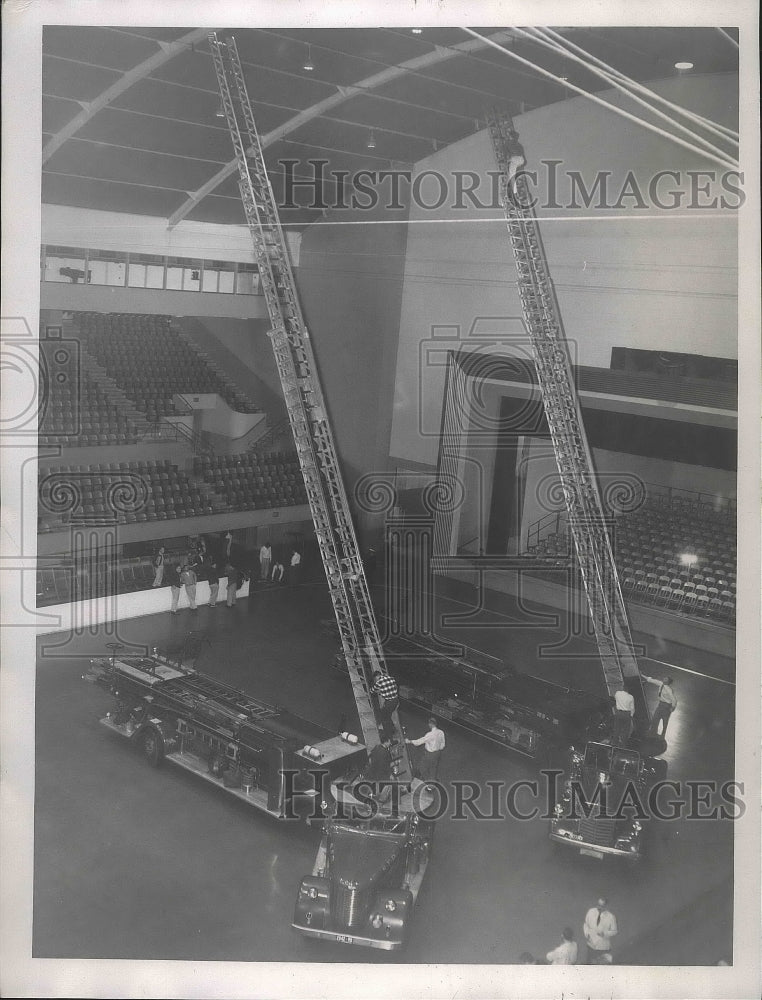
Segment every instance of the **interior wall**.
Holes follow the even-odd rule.
[[[531,170],[537,169],[538,217],[566,331],[576,363],[608,368],[614,345],[737,358],[737,198],[732,198],[719,182],[691,178],[689,171],[714,169],[710,162],[580,97],[528,112],[515,119]],[[414,165],[416,177],[435,170],[445,178],[447,197],[441,207],[428,209],[411,203],[409,229],[401,311],[391,452],[397,459],[432,464],[436,459],[437,437],[420,434],[421,422],[435,424],[441,411],[444,368],[426,363],[426,345],[435,339],[455,349],[465,340],[497,337],[506,353],[525,339],[517,290],[515,267],[500,208],[490,206],[491,190],[486,176],[496,168],[488,133],[483,130]],[[692,76],[651,85],[669,99],[732,126],[738,103],[737,76]],[[574,199],[569,175],[576,170],[588,191],[593,191],[600,171],[608,171],[606,203],[620,207],[585,206],[578,186]],[[660,208],[649,195],[649,185],[658,171],[679,171],[678,181],[664,177],[656,190],[656,201],[669,205],[668,190],[683,191],[683,208]],[[467,196],[457,197],[457,174],[471,172],[480,183],[476,193],[486,208],[475,207]],[[420,182],[420,199],[434,205],[442,188],[432,177]],[[639,189],[646,192],[647,203],[641,207],[634,196],[620,198],[630,172]],[[726,206],[702,207],[718,194],[726,194]],[[603,98],[617,104],[625,99],[608,91]],[[709,196],[694,190],[709,183]]]
[[[165,218],[118,213],[48,204],[42,204],[41,243],[79,248],[111,250],[192,258],[202,258],[255,264],[252,239],[247,227],[183,220],[170,230]],[[298,263],[298,248],[301,234],[285,232],[294,264]]]
[[[382,225],[367,213],[356,212],[348,223],[345,211],[337,215],[343,224],[312,224],[303,235],[297,280],[302,306],[311,337],[349,493],[359,476],[367,472],[387,470],[392,412],[395,354],[399,328],[405,250],[407,237],[406,212],[384,212]]]
[[[152,314],[218,316],[247,319],[267,316],[264,297],[257,295],[242,295],[111,286],[60,282],[40,282],[40,300],[41,308],[53,310],[63,310]]]

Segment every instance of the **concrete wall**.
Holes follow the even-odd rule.
[[[593,189],[597,171],[609,171],[607,204],[616,205],[630,172],[648,198],[649,183],[658,170],[680,170],[680,183],[665,177],[655,193],[663,205],[671,203],[665,191],[681,188],[687,206],[693,182],[686,171],[712,169],[713,164],[579,97],[518,116],[516,123],[527,154],[528,168],[539,170],[535,192],[549,208],[538,207],[544,241],[566,331],[577,363],[608,368],[614,345],[737,358],[737,225],[734,207],[660,209],[651,198],[642,209],[631,196],[622,198],[620,207],[585,207],[579,192],[574,200],[567,172],[578,171],[588,190]],[[446,180],[448,197],[442,207],[426,210],[413,203],[405,264],[391,449],[393,457],[432,464],[436,458],[437,438],[420,434],[421,421],[437,426],[441,409],[444,367],[426,363],[425,347],[436,337],[442,346],[462,347],[463,341],[494,337],[506,352],[521,348],[521,309],[516,287],[516,271],[500,207],[490,207],[491,189],[486,175],[496,167],[488,134],[481,131],[416,164],[415,172],[438,171]],[[737,77],[728,76],[668,80],[653,87],[671,99],[731,125],[738,104]],[[474,173],[482,209],[457,194],[457,171]],[[434,177],[420,183],[421,198],[434,205],[441,187]],[[697,203],[724,192],[719,181]],[[728,206],[737,206],[739,199],[726,196]],[[541,166],[552,159],[558,162],[555,168]],[[622,99],[607,93],[604,97],[616,103]]]

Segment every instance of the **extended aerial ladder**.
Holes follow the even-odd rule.
[[[371,691],[373,672],[387,673],[383,650],[339,465],[309,335],[300,308],[287,248],[254,119],[234,38],[219,39],[214,31],[208,35],[223,106],[235,152],[239,177],[239,186],[271,324],[270,335],[328,585],[366,746],[370,749],[380,743],[379,725]],[[401,783],[411,779],[411,768],[397,712],[393,713],[392,770]]]
[[[521,170],[525,158],[511,117],[494,110],[487,121],[501,179],[500,194],[518,274],[518,287],[524,318],[530,336],[539,384],[584,587],[607,689],[610,696],[623,687],[635,698],[637,726],[648,724],[649,713],[612,551],[606,520],[583,422],[561,316],[527,182]]]

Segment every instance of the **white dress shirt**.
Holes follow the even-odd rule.
[[[586,940],[590,947],[597,951],[610,950],[611,940],[618,932],[616,917],[609,911],[595,906],[589,909],[586,915],[584,925],[584,932]]]
[[[559,965],[570,965],[577,963],[578,951],[578,944],[574,941],[568,941],[564,939],[558,947],[547,953],[546,958],[550,964]]]
[[[410,741],[412,745],[417,746],[424,745],[427,752],[434,752],[444,750],[445,746],[445,736],[442,730],[436,727],[428,731],[425,735],[418,739]]]
[[[616,691],[614,697],[616,710],[621,711],[627,711],[632,716],[634,716],[635,710],[635,704],[634,697],[624,689]]]

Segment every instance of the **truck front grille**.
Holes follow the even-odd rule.
[[[581,817],[579,823],[579,832],[584,842],[594,844],[600,846],[613,846],[615,841],[615,820],[599,818],[592,815],[590,818]]]
[[[343,927],[352,928],[360,925],[366,914],[372,890],[371,886],[360,888],[354,883],[347,883],[340,879],[334,883],[331,898],[331,914],[335,922]]]

